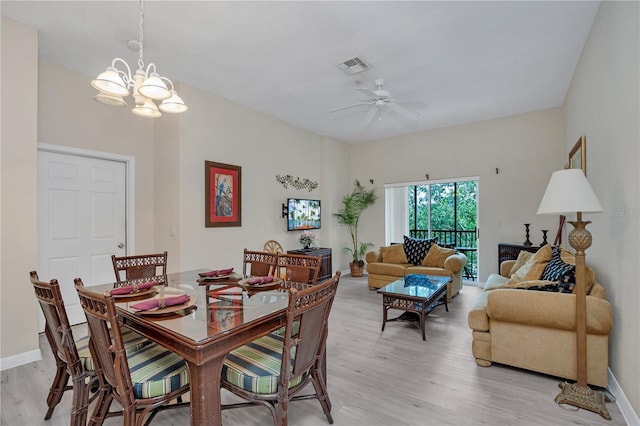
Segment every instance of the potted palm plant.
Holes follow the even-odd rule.
[[[350,233],[352,245],[343,249],[343,250],[352,254],[352,260],[350,263],[351,275],[354,277],[361,277],[364,264],[364,257],[368,247],[373,244],[361,242],[358,237],[358,228],[360,217],[363,211],[375,203],[377,196],[375,188],[368,189],[362,186],[360,182],[356,179],[354,189],[342,198],[342,207],[338,212],[333,214],[338,219],[338,223],[347,227]]]

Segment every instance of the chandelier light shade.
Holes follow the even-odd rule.
[[[99,91],[94,97],[95,100],[104,104],[114,106],[123,106],[127,105],[126,101],[124,100],[123,96],[114,95]]]
[[[171,90],[172,96],[166,99],[159,105],[159,109],[164,112],[173,113],[180,113],[186,111],[187,107],[182,100],[177,94],[175,90]]]
[[[128,105],[124,97],[133,95],[135,105],[132,110],[134,114],[143,117],[157,118],[162,116],[162,112],[171,113],[181,113],[189,109],[178,95],[171,80],[158,74],[154,63],[150,63],[145,69],[143,57],[144,13],[143,0],[140,0],[140,17],[138,49],[139,53],[138,68],[133,76],[127,62],[120,58],[115,58],[110,66],[90,83],[99,92],[93,97],[97,102],[112,106],[123,106]],[[116,65],[121,65],[122,69],[118,69]]]
[[[132,112],[136,115],[143,117],[152,118],[157,118],[162,115],[155,103],[149,98],[146,98],[143,105],[137,105],[133,108]]]

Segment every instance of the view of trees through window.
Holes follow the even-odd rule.
[[[454,247],[465,253],[468,259],[468,267],[464,274],[477,276],[477,181],[463,181],[411,186],[408,187],[408,198],[409,226],[410,234],[418,238],[427,238],[438,237],[438,244]]]

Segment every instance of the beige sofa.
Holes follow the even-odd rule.
[[[489,276],[482,292],[468,316],[468,325],[473,330],[472,351],[478,365],[489,366],[496,362],[576,381],[576,347],[575,294],[528,290],[504,287],[515,261],[511,260],[501,263],[501,275],[493,274]],[[605,297],[605,289],[591,276],[592,282],[587,297],[587,380],[589,384],[607,387],[608,349],[608,337],[612,324],[611,308]]]
[[[383,287],[391,282],[403,277],[408,274],[421,274],[430,275],[447,276],[452,279],[447,288],[447,302],[451,302],[453,296],[457,295],[462,287],[462,271],[467,262],[466,256],[461,253],[457,253],[437,257],[430,267],[426,265],[427,257],[425,257],[423,265],[417,266],[407,262],[407,259],[401,255],[395,255],[389,254],[389,251],[399,251],[403,249],[401,244],[389,246],[383,246],[378,250],[368,252],[365,257],[368,276],[368,286],[371,290]]]

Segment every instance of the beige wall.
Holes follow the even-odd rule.
[[[38,97],[37,85],[38,73],[38,55],[37,32],[33,29],[3,18],[1,29],[1,94],[2,121],[0,139],[1,220],[0,227],[1,240],[0,263],[1,354],[1,358],[31,352],[28,357],[38,356],[37,308],[32,289],[28,284],[28,273],[37,267],[37,117]],[[21,40],[13,44],[12,40]]]
[[[155,250],[154,223],[154,163],[155,149],[153,121],[132,115],[129,107],[116,108],[101,104],[91,99],[96,92],[89,84],[92,77],[84,75],[41,61],[39,66],[38,97],[38,142],[130,156],[135,157],[135,252],[143,253]]]
[[[586,259],[607,291],[614,315],[614,324],[610,339],[610,367],[636,412],[640,414],[640,334],[638,330],[640,323],[638,272],[640,231],[640,176],[639,172],[640,146],[639,118],[640,114],[640,33],[639,26],[640,8],[638,2],[602,2],[574,76],[564,107],[566,120],[565,153],[569,151],[580,135],[586,135],[587,176],[604,209],[604,213],[585,215],[585,219],[594,222],[588,226],[593,236],[593,245],[587,252]]]
[[[531,241],[538,245],[542,240],[541,229],[549,229],[552,241],[558,226],[557,218],[536,215],[537,208],[544,192],[550,173],[563,166],[563,118],[561,109],[553,109],[477,123],[440,129],[351,146],[351,176],[366,182],[372,178],[378,187],[391,183],[424,181],[427,172],[432,180],[479,176],[479,279],[483,282],[489,274],[497,272],[497,243],[502,242],[521,242],[525,240],[524,223],[530,223]],[[385,244],[384,216],[386,210],[382,191],[380,201],[364,214],[360,235],[366,240],[372,241],[376,247]]]
[[[287,232],[285,222],[281,215],[281,205],[288,197],[319,198],[323,201],[322,229],[317,232],[321,246],[329,245],[333,234],[329,199],[335,195],[329,186],[334,187],[332,176],[324,177],[322,159],[326,150],[335,151],[342,143],[332,142],[310,132],[298,129],[265,115],[184,84],[180,88],[180,94],[191,109],[179,118],[179,139],[177,167],[179,171],[179,243],[182,269],[201,267],[231,266],[242,268],[242,249],[261,249],[265,241],[276,238],[286,249],[299,248],[298,232]],[[242,227],[204,228],[204,164],[205,160],[234,165],[242,166]],[[298,190],[290,186],[286,189],[274,179],[277,174],[289,174],[320,182],[315,191]],[[346,164],[346,159],[341,159],[342,165]],[[334,269],[341,265],[334,263]]]

